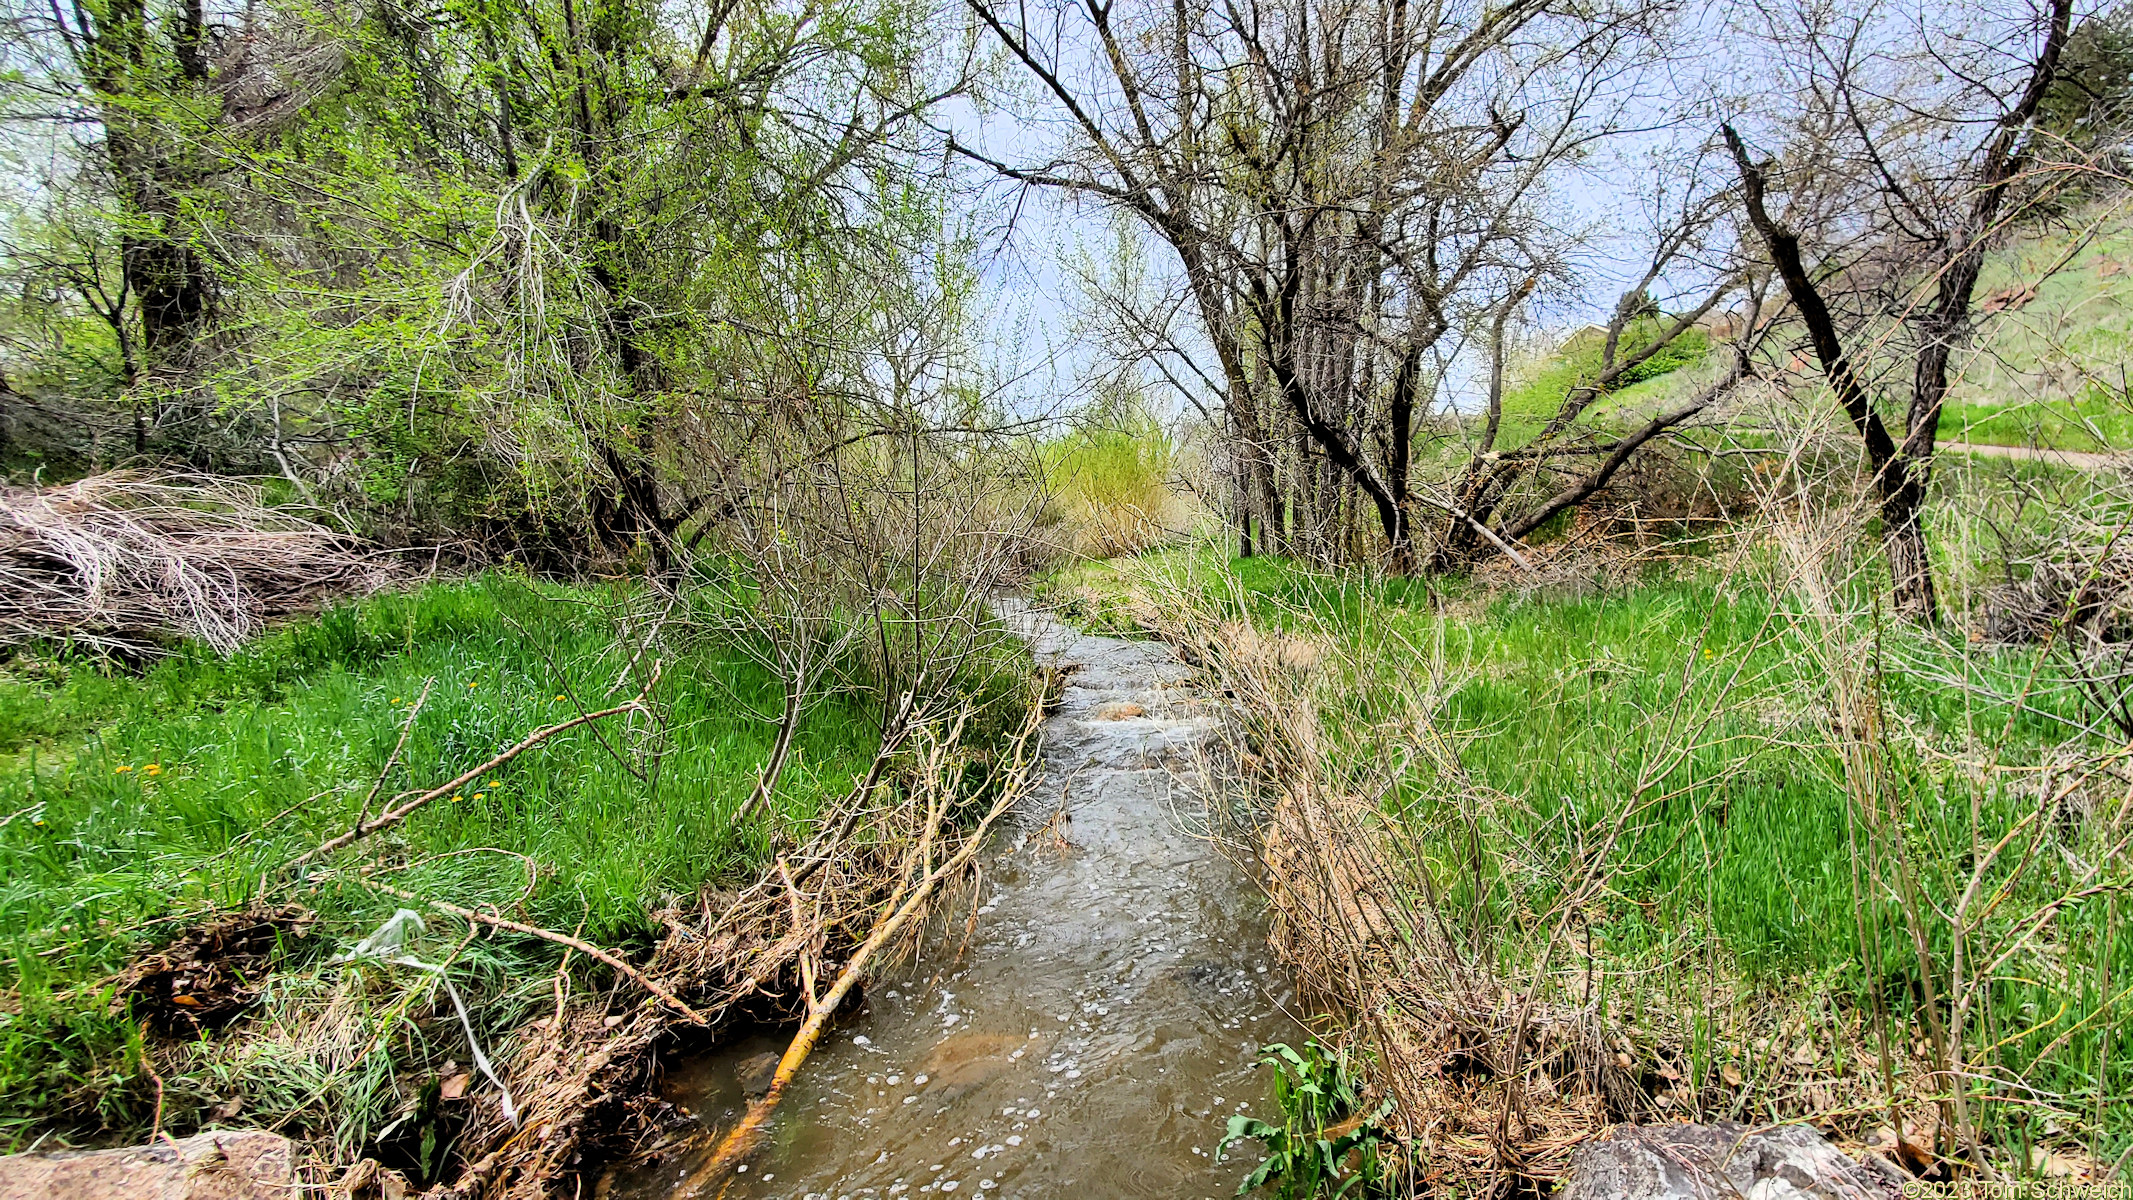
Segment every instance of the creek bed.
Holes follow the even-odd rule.
[[[1300,1040],[1285,976],[1268,958],[1262,900],[1251,880],[1197,833],[1199,805],[1171,768],[1212,733],[1216,717],[1188,685],[1189,671],[1161,644],[1084,635],[1040,612],[1016,604],[1002,608],[1043,662],[1071,671],[1059,708],[1044,723],[1044,774],[1012,831],[988,857],[975,927],[966,940],[960,920],[900,978],[873,982],[861,1013],[835,1027],[788,1090],[765,1141],[724,1195],[795,1200],[955,1195],[1048,1198],[1227,1197],[1258,1156],[1239,1146],[1226,1164],[1212,1158],[1229,1113],[1269,1115],[1271,1078],[1254,1064],[1263,1043]],[[742,1079],[783,1042],[756,1036],[680,1066],[668,1076],[666,1095],[713,1128],[729,1127],[744,1106]],[[616,1180],[615,1196],[664,1200],[697,1162],[667,1161]]]

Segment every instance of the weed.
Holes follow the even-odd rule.
[[[1347,1055],[1308,1039],[1300,1051],[1284,1043],[1268,1044],[1259,1063],[1274,1072],[1274,1095],[1283,1117],[1278,1126],[1242,1113],[1232,1115],[1215,1155],[1221,1161],[1231,1145],[1248,1139],[1260,1142],[1267,1156],[1238,1187],[1238,1196],[1270,1185],[1277,1200],[1304,1200],[1324,1196],[1371,1195],[1387,1181],[1380,1157],[1389,1140],[1382,1123],[1393,1107],[1389,1099],[1367,1113],[1360,1079],[1350,1070]]]

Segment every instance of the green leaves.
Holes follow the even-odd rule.
[[[1360,1112],[1365,1099],[1344,1052],[1332,1051],[1311,1039],[1301,1051],[1283,1042],[1266,1045],[1260,1064],[1275,1069],[1275,1097],[1284,1115],[1280,1126],[1240,1113],[1231,1116],[1215,1154],[1219,1162],[1233,1144],[1247,1140],[1259,1141],[1268,1156],[1241,1183],[1236,1194],[1240,1196],[1271,1185],[1278,1200],[1311,1200],[1318,1197],[1366,1196],[1377,1193],[1389,1181],[1381,1162],[1381,1147],[1390,1139],[1382,1124],[1395,1108],[1389,1097],[1366,1115]]]

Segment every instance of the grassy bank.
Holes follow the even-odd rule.
[[[628,595],[491,576],[354,602],[276,631],[227,660],[189,649],[136,675],[84,657],[19,655],[0,674],[0,933],[7,941],[7,1009],[0,1021],[0,1141],[145,1135],[159,1102],[165,1129],[225,1122],[330,1137],[345,1154],[412,1137],[437,1155],[436,1087],[471,1058],[437,974],[333,961],[409,901],[375,889],[375,880],[422,898],[489,910],[627,952],[648,942],[657,908],[753,873],[778,829],[805,827],[824,798],[844,794],[873,757],[879,714],[864,691],[831,692],[808,712],[776,798],[776,820],[735,820],[775,739],[781,696],[776,680],[738,644],[672,624],[661,637],[665,669],[652,698],[661,723],[609,721],[567,732],[304,875],[281,873],[282,863],[353,826],[426,685],[430,691],[378,799],[447,781],[538,727],[628,699],[646,673],[612,619]],[[265,900],[313,911],[307,937],[286,936],[252,1016],[258,1036],[170,1047],[113,988],[117,971],[200,915]],[[500,1038],[560,996],[559,946],[530,937],[463,937],[464,927],[432,913],[431,932],[407,946],[473,1000],[476,1040],[500,1063]]]
[[[1291,705],[1315,706],[1327,788],[1351,788],[1386,821],[1409,882],[1442,891],[1417,903],[1509,991],[1597,1024],[1635,1092],[1607,1099],[1613,1119],[1817,1120],[1842,1137],[1869,1138],[1885,1126],[1930,1144],[1960,1106],[1994,1160],[2027,1171],[2033,1146],[2086,1151],[2108,1164],[2133,1145],[2133,1064],[2123,1028],[2133,943],[2114,896],[2124,882],[2121,739],[2101,731],[2036,651],[1865,623],[1865,640],[1847,643],[1785,586],[1771,550],[1727,571],[1705,559],[1655,566],[1622,586],[1564,594],[1493,594],[1466,582],[1325,577],[1270,558],[1225,563],[1187,552],[1067,571],[1051,593],[1084,619],[1117,627],[1175,625],[1178,610],[1199,607],[1230,627],[1207,654],[1263,653],[1270,637],[1294,640],[1275,654]],[[1871,586],[1837,595],[1871,617]],[[1442,736],[1454,761],[1433,766],[1428,739]],[[1486,1094],[1460,1093],[1494,1122]]]

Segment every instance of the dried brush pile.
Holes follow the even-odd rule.
[[[916,948],[927,924],[952,914],[973,896],[971,862],[993,824],[1023,800],[1036,775],[1035,733],[1043,708],[1032,695],[1020,730],[983,773],[971,771],[980,753],[964,739],[970,711],[915,722],[891,735],[866,777],[800,842],[737,894],[707,892],[655,914],[666,931],[642,975],[690,1001],[686,1014],[643,995],[621,1013],[610,1014],[612,996],[565,997],[559,970],[554,1013],[527,1030],[508,1072],[521,1106],[516,1123],[486,1109],[462,1140],[470,1165],[452,1185],[431,1191],[432,1200],[534,1200],[599,1191],[604,1166],[660,1158],[693,1163],[689,1181],[675,1194],[685,1200],[717,1191],[829,1020],[858,998],[865,981]],[[715,1153],[703,1139],[678,1136],[695,1127],[652,1089],[661,1054],[692,1037],[699,1041],[742,1016],[800,1024],[770,1096],[754,1101],[744,1122],[723,1132]],[[990,784],[973,789],[970,780],[990,773]]]
[[[194,637],[226,655],[257,634],[271,617],[309,609],[332,597],[375,590],[394,575],[388,560],[356,539],[265,501],[261,487],[248,481],[186,474],[112,471],[57,487],[0,489],[0,647],[57,639],[135,657],[157,654],[178,638]]]
[[[1431,704],[1413,695],[1391,715],[1328,718],[1341,689],[1319,685],[1342,670],[1340,651],[1322,640],[1260,631],[1180,594],[1162,598],[1163,635],[1185,648],[1235,704],[1231,764],[1209,764],[1202,788],[1229,788],[1273,909],[1273,948],[1293,969],[1314,1010],[1336,1014],[1331,1039],[1364,1047],[1371,1102],[1393,1101],[1382,1136],[1404,1148],[1398,1158],[1429,1177],[1402,1179],[1402,1194],[1430,1183],[1480,1191],[1505,1180],[1550,1181],[1561,1177],[1576,1144],[1617,1121],[1642,1117],[1650,1101],[1637,1072],[1625,1066],[1595,995],[1580,992],[1583,953],[1578,917],[1606,885],[1598,875],[1572,881],[1544,901],[1535,893],[1543,855],[1498,845],[1501,863],[1451,863],[1430,848],[1464,844],[1480,856],[1483,808],[1505,801],[1466,777],[1453,746],[1428,719]],[[1492,876],[1518,896],[1503,906],[1460,894],[1467,874]],[[1524,911],[1520,929],[1507,928],[1498,910]],[[1523,979],[1505,974],[1508,961],[1526,966]],[[1417,779],[1430,779],[1428,798],[1412,793]]]
[[[2133,640],[2133,548],[2106,531],[2100,536],[2072,530],[2023,561],[2010,561],[2008,570],[2021,576],[1987,589],[1982,607],[1982,635],[1989,641],[2013,643],[2036,642],[2065,636],[2087,647]]]

